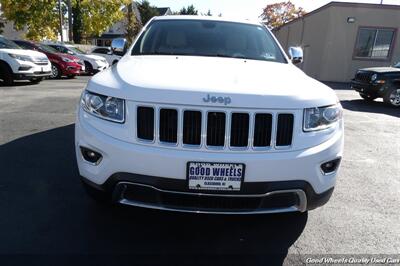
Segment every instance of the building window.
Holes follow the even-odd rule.
[[[361,58],[378,59],[388,59],[391,53],[392,43],[394,39],[395,33],[395,29],[391,29],[381,28],[383,29],[375,28],[359,28],[357,40],[355,48],[355,57]]]

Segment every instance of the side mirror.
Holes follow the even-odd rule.
[[[111,45],[112,52],[115,54],[122,56],[126,53],[127,49],[127,40],[123,38],[115,38],[117,39],[113,39]]]
[[[298,64],[303,62],[303,51],[301,47],[290,47],[288,51],[289,55],[290,58],[293,64]]]

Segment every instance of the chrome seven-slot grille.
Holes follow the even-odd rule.
[[[283,148],[291,146],[293,137],[294,117],[293,113],[279,113],[275,114],[261,111],[253,113],[238,111],[227,112],[221,111],[178,110],[171,108],[159,108],[147,106],[137,106],[136,135],[139,140],[149,143],[157,143],[176,146],[181,145],[185,147],[192,148],[200,147],[203,145],[208,149],[220,149],[229,148],[233,149],[244,150],[252,148],[256,149]]]

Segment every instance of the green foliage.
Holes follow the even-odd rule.
[[[137,14],[138,10],[136,11],[135,8],[136,8],[135,3],[131,2],[131,3],[127,5],[125,9],[125,13],[124,26],[126,30],[125,35],[126,39],[127,39],[129,44],[131,44],[134,38],[138,33],[140,30],[142,26],[136,14]]]
[[[57,8],[57,0],[49,0],[45,1],[41,0],[0,0],[4,14],[3,14],[6,19],[14,22],[14,25],[17,30],[22,30],[26,25],[27,29],[26,37],[34,40],[38,40],[43,38],[56,39],[58,30],[59,20]]]
[[[142,25],[145,25],[152,17],[160,15],[156,7],[155,6],[151,6],[149,2],[146,0],[144,0],[138,3],[138,9],[140,13]]]
[[[79,6],[81,16],[82,24],[82,37],[99,36],[105,31],[114,23],[121,20],[124,16],[124,14],[121,10],[121,6],[130,2],[126,0],[109,0],[105,1],[101,0],[76,0],[72,3],[74,7]]]
[[[187,8],[183,7],[180,11],[179,14],[182,15],[198,15],[198,11],[193,5],[189,5]]]
[[[301,17],[306,14],[305,10],[302,7],[296,8],[294,4],[289,1],[283,2],[267,5],[263,10],[263,12],[260,16],[261,19],[263,19],[265,24],[270,28],[274,28],[282,26],[282,25],[291,21],[294,19]]]
[[[56,40],[59,30],[58,0],[0,0],[4,16],[8,20],[13,21],[17,30],[27,29],[26,37],[33,40],[51,39]],[[74,41],[79,43],[82,38],[101,35],[106,30],[114,23],[120,20],[124,17],[124,13],[121,11],[121,7],[131,2],[128,0],[72,0],[73,23]],[[65,0],[62,3],[62,13],[65,21],[66,11]]]

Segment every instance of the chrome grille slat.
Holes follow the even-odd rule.
[[[241,151],[252,150],[259,151],[288,149],[292,147],[295,118],[294,112],[261,111],[211,110],[197,110],[189,108],[166,106],[142,106],[138,105],[136,119],[136,135],[139,141],[149,144],[166,145],[173,147],[182,147],[191,149],[195,148],[203,150],[224,150]]]

